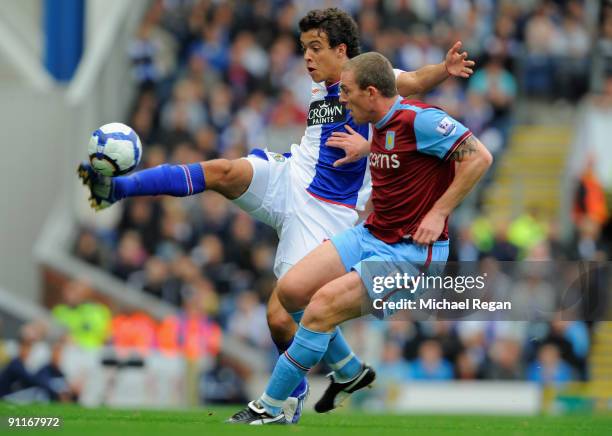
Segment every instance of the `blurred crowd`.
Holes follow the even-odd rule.
[[[74,402],[78,400],[83,382],[76,380],[68,380],[62,368],[62,355],[68,339],[67,335],[55,336],[51,335],[47,324],[39,321],[23,324],[16,342],[16,349],[12,356],[4,349],[5,344],[0,341],[0,399],[16,403],[47,402],[51,401],[68,402]],[[32,369],[32,357],[34,347],[44,341],[50,341],[50,346],[46,358]]]
[[[449,79],[424,98],[465,123],[500,158],[509,136],[518,95],[575,102],[588,90],[592,36],[589,29],[587,3],[576,0],[535,0],[513,1],[475,0],[370,0],[308,1],[258,0],[254,1],[160,0],[153,2],[128,50],[139,91],[128,120],[146,145],[142,169],[168,162],[195,162],[219,157],[239,158],[255,147],[285,151],[304,131],[310,84],[300,53],[297,21],[312,7],[338,6],[352,13],[360,26],[363,51],[376,50],[388,55],[395,67],[412,71],[424,65],[441,62],[453,42],[461,40],[470,57],[478,62],[475,74],[468,80]],[[252,218],[215,193],[208,192],[189,198],[136,198],[121,202],[121,219],[112,230],[82,227],[73,248],[77,257],[106,270],[136,288],[174,306],[183,314],[192,314],[214,330],[218,329],[264,350],[272,347],[265,319],[265,303],[275,280],[271,270],[277,241],[275,232]],[[380,368],[386,374],[417,379],[526,378],[545,382],[585,378],[590,325],[576,321],[525,325],[511,338],[496,331],[495,324],[430,323],[390,324],[385,330]],[[478,218],[469,225],[451,229],[454,242],[451,260],[498,262],[520,260],[601,260],[610,258],[609,214],[592,211],[582,190],[576,194],[575,238],[563,240],[558,225],[539,217],[536,207],[511,222],[500,223]],[[171,341],[179,320],[151,325],[146,347]],[[106,314],[98,313],[108,323],[102,342],[116,337],[128,315]],[[609,8],[601,25],[601,45],[609,43]],[[53,311],[68,326],[70,322],[59,307]],[[64,304],[74,307],[68,295]]]
[[[586,323],[578,321],[555,321],[551,323],[453,321],[445,321],[410,323],[395,321],[388,324],[383,331],[373,332],[372,325],[366,325],[356,334],[380,338],[373,360],[377,365],[383,390],[391,388],[399,382],[419,381],[470,380],[484,379],[495,380],[529,380],[545,385],[558,386],[573,380],[583,380],[587,379],[586,360],[590,344],[589,333]]]

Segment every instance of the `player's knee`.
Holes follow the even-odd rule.
[[[335,327],[333,319],[333,316],[336,310],[336,290],[329,286],[325,286],[315,293],[305,311],[302,320],[302,324],[306,327],[315,331],[328,331]]]
[[[202,163],[205,175],[207,187],[220,193],[230,199],[235,199],[245,192],[249,185],[252,178],[252,169],[250,165],[246,160],[240,159],[235,160],[221,159],[216,159]]]
[[[309,297],[304,286],[301,285],[301,281],[290,272],[287,272],[279,281],[277,287],[278,297],[283,306],[288,312],[292,312],[300,310],[306,307],[309,302]]]

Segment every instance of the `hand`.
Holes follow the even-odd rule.
[[[346,155],[345,157],[334,162],[333,166],[337,167],[348,163],[357,161],[368,154],[370,150],[370,142],[347,124],[344,128],[350,133],[340,132],[333,132],[326,142],[327,146],[344,149]]]
[[[426,214],[412,238],[414,243],[421,245],[429,245],[437,241],[443,231],[446,219],[445,215],[436,211],[432,210]]]
[[[446,57],[444,62],[447,72],[452,76],[464,78],[469,78],[473,73],[473,67],[475,66],[475,62],[467,59],[467,52],[458,53],[462,46],[462,41],[457,41],[446,54]]]

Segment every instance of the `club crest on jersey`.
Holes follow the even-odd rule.
[[[446,137],[450,135],[455,129],[456,125],[454,121],[448,117],[444,117],[439,123],[436,129],[439,133]]]
[[[388,131],[386,132],[385,145],[385,149],[390,151],[391,150],[395,147],[395,131]]]
[[[286,158],[281,154],[276,153],[276,154],[273,155],[273,159],[277,161],[278,162],[284,162]]]

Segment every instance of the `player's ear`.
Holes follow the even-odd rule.
[[[347,45],[343,43],[337,46],[337,54],[339,58],[341,58],[347,55]]]

